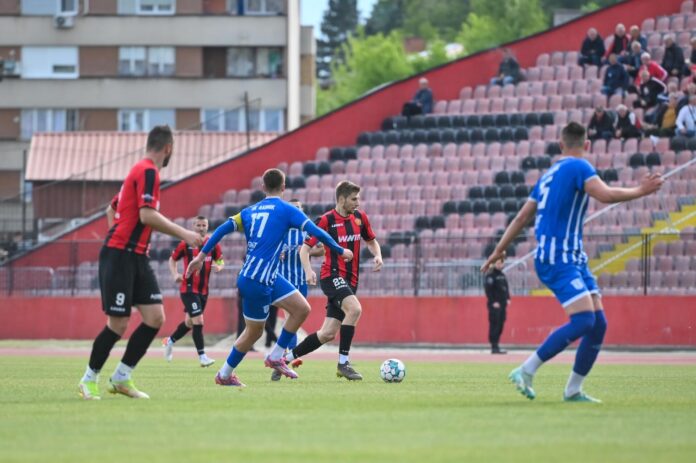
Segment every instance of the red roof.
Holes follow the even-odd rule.
[[[70,179],[100,181],[98,180],[119,181],[123,180],[131,166],[143,155],[147,133],[105,132],[80,132],[46,133],[35,134],[32,138],[28,157],[26,179],[30,181],[48,181]],[[183,131],[174,134],[174,153],[169,166],[163,169],[160,174],[163,181],[178,180],[208,167],[237,156],[247,150],[246,133]],[[279,135],[273,133],[250,133],[250,148],[256,147],[270,141]]]

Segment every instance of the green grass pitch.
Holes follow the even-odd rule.
[[[605,400],[604,405],[563,403],[560,399],[570,365],[549,364],[536,377],[537,400],[528,402],[505,380],[511,364],[407,362],[407,376],[402,384],[384,384],[378,376],[378,362],[358,362],[357,367],[367,378],[360,384],[335,378],[335,363],[309,359],[300,370],[300,380],[270,383],[269,372],[258,359],[247,359],[238,372],[248,387],[242,391],[213,384],[214,369],[201,369],[194,360],[179,360],[169,365],[156,358],[145,358],[134,374],[137,385],[152,396],[151,401],[138,401],[106,393],[106,381],[116,362],[111,358],[101,379],[103,400],[91,402],[79,400],[76,387],[87,359],[76,357],[0,357],[0,462],[14,462],[228,462],[472,462],[664,462],[696,461],[696,366],[596,365],[585,390]]]

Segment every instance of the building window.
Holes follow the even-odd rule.
[[[78,47],[23,47],[21,52],[22,60],[22,73],[20,77],[30,79],[35,78],[42,79],[75,79],[79,77],[78,64]]]
[[[138,13],[141,14],[164,15],[169,15],[174,14],[175,10],[175,0],[139,0],[138,5]]]
[[[78,0],[56,0],[58,3],[58,12],[62,14],[71,15],[77,15],[78,11]]]
[[[142,76],[146,75],[155,76],[170,76],[174,74],[175,68],[175,51],[174,47],[121,47],[119,50],[119,75],[132,76]]]
[[[118,111],[118,125],[119,131],[128,132],[146,132],[150,130],[155,126],[160,125],[168,125],[173,129],[175,126],[175,110],[171,109],[123,109]]]
[[[202,120],[201,124],[203,131],[219,132],[223,131],[240,132],[246,131],[247,121],[243,108],[238,108],[234,109],[205,109],[201,111]],[[284,131],[284,113],[282,109],[250,109],[248,119],[250,131],[271,132],[280,132]]]
[[[56,0],[21,0],[21,15],[31,15],[52,16],[56,14]]]
[[[256,77],[279,78],[284,75],[283,48],[247,47],[230,47],[227,53],[227,75],[230,77]]]
[[[117,7],[117,14],[122,15],[174,15],[176,5],[175,0],[118,0]]]
[[[34,133],[41,132],[62,132],[79,130],[79,120],[78,111],[74,109],[26,109],[21,111],[21,138],[27,140],[31,138]]]
[[[284,13],[284,0],[244,0],[244,10],[246,15],[278,15]]]

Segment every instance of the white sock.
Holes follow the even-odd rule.
[[[273,348],[269,356],[270,360],[275,361],[279,360],[283,355],[285,352],[285,348],[281,347],[276,343]]]
[[[290,362],[295,359],[294,355],[292,351],[293,350],[288,350],[285,354],[285,358],[286,362]]]
[[[581,391],[583,382],[586,376],[579,375],[573,371],[571,371],[565,390],[566,397],[569,397],[578,393]]]
[[[94,382],[98,381],[98,378],[99,372],[93,370],[88,366],[87,365],[86,370],[84,376],[83,376],[81,381],[84,382]]]
[[[346,355],[339,354],[339,364],[345,364],[349,362],[349,357],[350,356]]]
[[[535,351],[522,365],[522,370],[526,373],[530,375],[534,375],[539,367],[544,363],[539,357]]]
[[[226,379],[230,377],[234,370],[235,369],[226,362],[225,361],[219,371],[219,374],[221,378]]]
[[[204,353],[199,355],[199,360],[201,360],[202,361],[207,359],[207,355]]]
[[[133,368],[130,367],[120,362],[112,375],[112,379],[116,381],[124,381],[130,379]]]
[[[170,337],[168,337],[167,340],[167,345],[172,345],[176,342]]]

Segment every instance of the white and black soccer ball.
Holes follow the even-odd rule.
[[[405,364],[401,361],[397,359],[388,359],[383,362],[380,368],[380,375],[382,379],[386,382],[391,383],[397,383],[402,381],[405,377],[406,373],[406,369]]]

